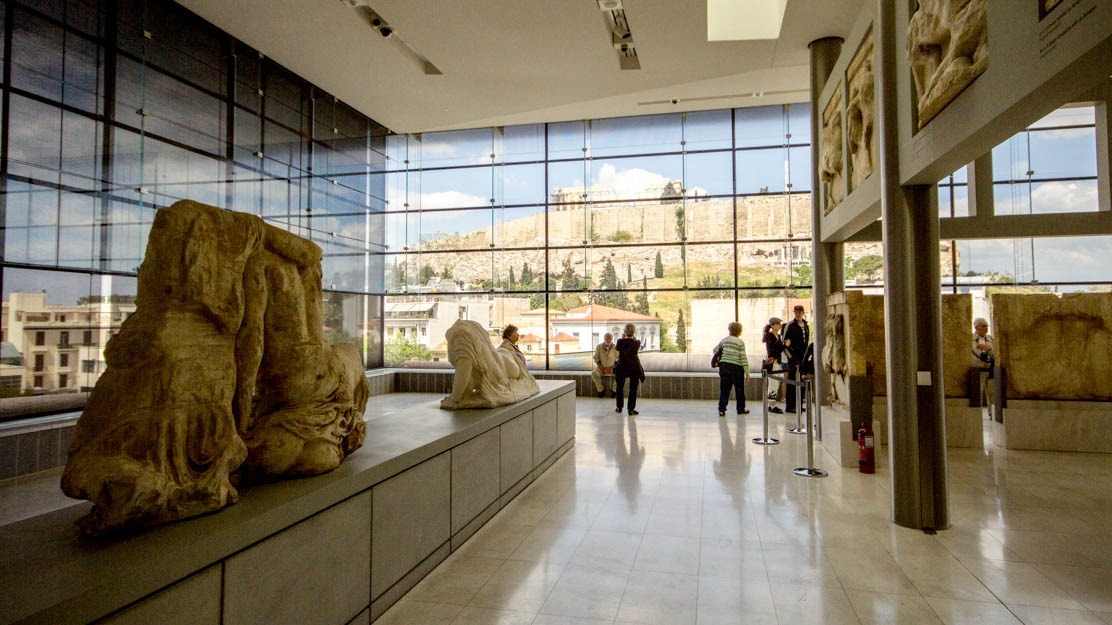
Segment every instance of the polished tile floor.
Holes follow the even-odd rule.
[[[1067,625],[1112,624],[1112,455],[1006,451],[988,444],[985,451],[951,449],[948,456],[952,527],[933,536],[889,523],[889,484],[883,468],[874,476],[836,467],[828,454],[818,453],[816,465],[831,472],[828,478],[803,478],[791,472],[805,462],[805,437],[784,433],[785,415],[775,415],[771,426],[782,445],[762,448],[749,441],[761,433],[758,409],[741,422],[734,415],[719,419],[712,401],[643,400],[636,418],[614,413],[611,399],[580,398],[577,403],[577,441],[570,451],[379,620],[381,625],[496,624],[712,624],[905,623]],[[75,503],[60,494],[56,472],[9,482],[0,489],[0,525]]]
[[[1112,455],[1006,451],[989,445],[987,451],[951,450],[949,456],[952,527],[933,536],[889,523],[889,483],[884,469],[872,476],[834,466],[830,455],[817,454],[817,465],[830,471],[829,478],[803,478],[791,472],[805,461],[805,437],[784,434],[784,415],[772,420],[780,446],[762,448],[748,441],[760,433],[760,414],[719,419],[712,401],[646,400],[636,418],[615,414],[611,400],[579,398],[576,447],[376,622],[383,625],[492,624],[669,624],[946,623],[1057,625],[1112,623]]]

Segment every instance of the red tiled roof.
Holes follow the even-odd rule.
[[[651,321],[660,322],[658,318],[597,304],[574,308],[566,312],[567,317],[561,318],[561,322],[582,320],[587,321]]]
[[[565,333],[559,333],[551,338],[550,341],[555,342],[574,342],[578,343],[578,339],[576,337],[569,335]]]

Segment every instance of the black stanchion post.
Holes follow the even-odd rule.
[[[806,477],[824,477],[828,475],[826,471],[814,467],[813,431],[812,414],[809,410],[807,416],[806,438],[807,452],[807,466],[793,469],[794,474]]]

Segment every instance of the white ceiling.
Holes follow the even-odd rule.
[[[808,43],[818,38],[848,35],[866,0],[789,0],[779,40],[706,42],[706,0],[623,0],[642,69],[621,71],[597,0],[368,0],[371,7],[395,29],[398,37],[383,39],[357,12],[338,0],[178,0],[181,4],[394,131],[413,132],[785,103],[809,99]],[[426,75],[412,57],[402,51],[400,39],[439,68],[443,75]]]

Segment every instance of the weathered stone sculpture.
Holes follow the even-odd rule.
[[[842,139],[843,130],[841,106],[842,102],[841,89],[837,89],[823,112],[823,124],[821,134],[820,175],[825,201],[824,206],[824,214],[828,214],[841,202],[845,195],[844,160]]]
[[[157,212],[139,275],[137,309],[109,342],[104,355],[109,366],[94,389],[77,424],[61,486],[68,496],[92,500],[94,507],[78,524],[85,533],[95,535],[117,530],[146,527],[221,509],[238,498],[234,482],[318,474],[332,469],[363,443],[365,427],[362,417],[369,390],[357,352],[352,345],[329,346],[324,341],[321,323],[321,251],[315,244],[268,225],[256,217],[184,201]]]
[[[916,89],[919,127],[923,127],[976,78],[987,69],[989,60],[987,38],[986,0],[919,0],[918,7],[912,16],[907,33],[907,50]]]
[[[493,347],[487,332],[478,322],[460,319],[456,321],[446,332],[449,360],[455,369],[452,394],[442,400],[440,406],[445,409],[488,408],[511,404],[539,393],[539,386],[522,361],[510,350]]]
[[[996,364],[1006,371],[1006,393],[1008,399],[1039,399],[1112,401],[1112,385],[1108,382],[1112,374],[1112,293],[1072,293],[1060,295],[1049,293],[1026,293],[1022,294],[995,294],[991,297]]]
[[[822,354],[822,363],[825,372],[831,376],[831,401],[835,403],[845,403],[844,391],[848,372],[845,338],[845,318],[843,314],[829,313],[825,321],[825,339]]]
[[[874,171],[874,127],[876,114],[875,93],[875,79],[873,71],[873,40],[871,31],[861,44],[847,70],[848,95],[846,113],[846,129],[850,166],[850,191],[855,190]]]

